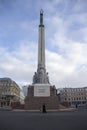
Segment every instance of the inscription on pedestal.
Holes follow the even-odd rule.
[[[42,84],[35,84],[34,87],[34,96],[37,97],[49,97],[50,95],[50,85]]]

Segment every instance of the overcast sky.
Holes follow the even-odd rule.
[[[50,83],[56,86],[56,88],[67,87],[82,87],[87,86],[87,0],[0,0],[0,78],[7,77],[8,77],[14,80],[20,85],[31,84],[32,82],[32,78],[34,74],[35,71],[37,71],[37,62],[38,30],[40,10],[42,8],[44,11],[45,38],[46,52],[46,68],[47,72],[49,72]]]

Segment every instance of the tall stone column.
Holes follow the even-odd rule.
[[[33,84],[39,83],[42,84],[49,84],[49,82],[48,73],[46,73],[45,64],[45,34],[44,30],[43,17],[43,11],[41,8],[40,15],[40,21],[39,30],[38,45],[38,65],[37,72],[35,72],[35,75],[33,77]]]
[[[38,45],[38,68],[40,66],[44,68],[45,68],[45,36],[44,31],[43,18],[43,12],[41,9],[40,14],[40,19],[39,32]]]

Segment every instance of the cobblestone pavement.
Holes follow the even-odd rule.
[[[22,112],[17,111],[19,112],[9,111],[0,111],[0,130],[87,130],[87,110],[85,109],[83,110],[79,110],[72,112],[50,112],[46,113],[36,112],[26,112],[20,111]]]

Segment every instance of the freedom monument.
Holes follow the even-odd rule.
[[[46,107],[46,109],[58,109],[59,104],[58,97],[56,93],[56,89],[55,86],[50,84],[48,74],[46,71],[45,62],[45,35],[44,31],[43,16],[43,11],[41,8],[40,13],[40,20],[39,31],[38,46],[38,60],[37,73],[36,71],[33,77],[33,81],[32,85],[29,85],[26,99],[25,100],[25,109],[32,110],[39,110],[43,105],[43,103]]]

